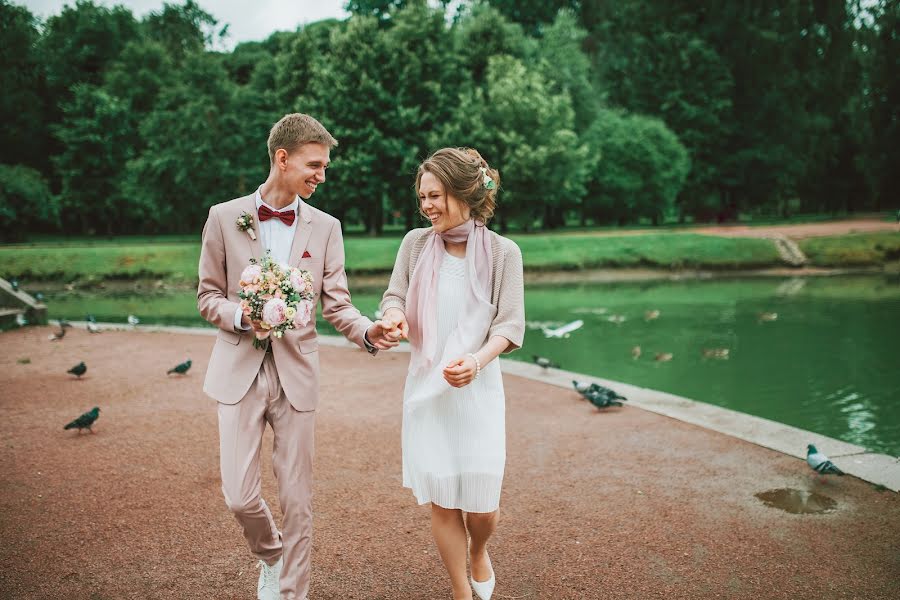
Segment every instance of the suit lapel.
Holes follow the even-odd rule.
[[[240,204],[241,211],[246,212],[253,216],[253,229],[256,239],[252,239],[248,232],[242,232],[248,243],[250,255],[258,260],[262,258],[264,252],[261,240],[261,233],[256,205],[255,193],[246,197]]]
[[[303,253],[306,249],[312,233],[312,212],[304,201],[300,198],[299,203],[299,216],[290,253],[289,265],[293,267],[298,265]]]

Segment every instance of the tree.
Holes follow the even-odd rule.
[[[476,3],[469,10],[463,12],[453,28],[453,34],[455,53],[464,69],[468,71],[473,82],[479,85],[484,82],[490,57],[500,55],[508,55],[525,61],[536,54],[536,44],[534,39],[527,37],[519,24],[511,22],[496,9],[486,4]]]
[[[525,30],[532,34],[539,33],[543,25],[553,22],[556,18],[560,10],[573,10],[578,8],[582,3],[576,0],[490,0],[489,3],[511,21],[521,24]]]
[[[575,131],[583,131],[593,122],[602,100],[593,82],[592,66],[589,58],[582,49],[587,32],[579,26],[576,16],[571,10],[560,10],[552,24],[541,29],[542,35],[538,47],[538,66],[543,76],[548,82],[553,93],[566,93],[571,97],[575,118]]]
[[[295,110],[315,115],[341,144],[332,153],[332,167],[328,173],[328,182],[317,195],[316,200],[328,206],[329,212],[344,221],[351,209],[357,210],[370,233],[379,234],[383,228],[386,197],[390,192],[388,181],[393,173],[392,165],[386,164],[385,157],[396,155],[392,145],[398,143],[384,136],[386,118],[395,111],[395,100],[383,85],[383,67],[390,62],[390,53],[380,23],[373,17],[353,17],[344,29],[334,31],[330,40],[330,54],[312,57],[306,88],[294,103]]]
[[[78,83],[101,85],[104,72],[110,63],[117,58],[127,43],[137,37],[138,25],[131,12],[121,6],[110,8],[99,6],[88,0],[76,0],[75,8],[65,5],[60,14],[48,18],[41,41],[41,53],[45,62],[49,104],[55,107],[71,98],[71,88]]]
[[[615,220],[621,225],[648,217],[654,225],[659,224],[665,216],[673,212],[675,199],[685,182],[690,166],[687,151],[674,134],[658,119],[608,110],[602,110],[587,135],[594,156],[599,156],[599,161],[589,183],[589,191],[585,205],[585,214],[599,221]]]
[[[861,167],[866,174],[874,194],[874,208],[883,209],[896,203],[897,191],[900,187],[900,171],[896,168],[900,161],[900,82],[897,74],[900,70],[900,6],[895,2],[883,0],[871,8],[872,20],[871,24],[863,26],[859,51],[862,55],[864,83],[860,103],[866,117],[863,127],[871,133],[866,145],[861,148]]]
[[[59,212],[58,199],[51,194],[47,182],[37,170],[20,165],[12,165],[0,164],[0,239],[6,242],[21,240],[26,234],[41,229],[55,228],[58,224]]]
[[[140,124],[140,135],[146,145],[141,155],[128,162],[126,170],[125,194],[135,209],[143,211],[143,225],[166,231],[196,231],[202,226],[211,205],[250,191],[256,184],[254,180],[242,180],[242,169],[236,168],[235,157],[245,155],[246,136],[234,125],[241,120],[235,111],[235,86],[229,79],[219,57],[213,54],[197,53],[186,56],[177,82],[163,90],[153,110]],[[259,143],[264,148],[264,139]]]
[[[574,116],[569,95],[550,93],[547,83],[538,72],[528,70],[522,62],[509,56],[494,56],[489,59],[485,86],[474,88],[463,93],[454,119],[436,135],[436,145],[473,146],[501,173],[501,201],[497,213],[501,228],[505,230],[513,220],[530,230],[536,220],[541,219],[545,227],[553,228],[564,224],[564,212],[579,205],[585,193],[585,185],[591,163],[588,147],[580,142],[573,130]]]
[[[152,12],[144,19],[141,25],[148,37],[165,47],[172,59],[179,62],[189,55],[201,51],[213,42],[211,31],[217,24],[217,20],[210,14],[205,11],[193,0],[186,0],[184,5],[164,3],[162,11]],[[219,34],[225,35],[225,28]]]
[[[277,100],[285,106],[294,106],[300,97],[316,95],[317,90],[311,89],[314,79],[313,64],[319,62],[319,71],[327,70],[332,49],[332,35],[337,35],[345,30],[346,23],[331,19],[317,22],[304,26],[301,30],[286,37],[281,40],[281,50],[275,58],[275,87]]]
[[[117,59],[111,63],[104,77],[104,88],[112,95],[127,103],[131,120],[136,125],[147,114],[151,111],[161,91],[174,82],[176,73],[174,63],[164,47],[160,43],[144,39],[138,39],[127,44]]]
[[[39,36],[36,19],[26,8],[10,4],[7,0],[1,0],[0,5],[0,87],[3,91],[0,101],[0,113],[3,119],[3,128],[0,134],[0,163],[14,164],[20,163],[48,172],[50,166],[45,158],[49,133],[46,127],[44,101],[42,97],[44,83],[42,66],[37,47]]]
[[[74,229],[87,233],[99,231],[111,235],[122,230],[130,208],[121,192],[121,178],[133,144],[132,129],[128,123],[128,106],[98,87],[86,84],[76,84],[73,89],[73,98],[63,105],[63,122],[53,129],[62,146],[62,152],[52,159],[61,180],[61,205],[64,228],[70,231]]]

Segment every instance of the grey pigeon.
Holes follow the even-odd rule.
[[[127,320],[127,321],[130,325],[135,326],[140,323],[140,321],[136,316],[132,315],[128,315]]]
[[[592,384],[586,392],[582,394],[585,398],[598,408],[606,408],[612,406],[622,406],[622,402],[628,400],[613,390],[597,384]]]
[[[28,322],[24,315],[22,314],[17,314],[15,318],[15,321],[18,327],[24,327]]]
[[[86,364],[82,361],[68,370],[67,373],[75,375],[79,378],[86,373],[87,369]]]
[[[814,445],[809,444],[807,454],[807,463],[813,470],[820,474],[835,474],[841,476],[845,474],[838,467],[833,464],[827,456],[819,452]]]
[[[101,331],[99,327],[96,323],[92,321],[88,321],[86,325],[88,332],[93,334],[96,333],[100,333]]]
[[[177,365],[171,369],[167,371],[167,375],[172,373],[176,373],[181,375],[186,374],[193,362],[189,359],[184,362]]]
[[[560,368],[559,364],[552,362],[549,358],[533,355],[533,362],[544,369],[551,368]]]
[[[97,406],[90,410],[68,424],[63,428],[66,430],[76,428],[78,429],[78,433],[85,428],[91,433],[93,433],[91,428],[98,417],[100,410]]]
[[[12,278],[9,282],[13,291],[18,291],[19,289],[19,283],[17,279],[16,278]]]

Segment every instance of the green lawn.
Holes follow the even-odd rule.
[[[570,270],[601,267],[651,267],[668,269],[689,268],[729,269],[775,266],[780,264],[774,246],[766,240],[729,238],[677,233],[650,233],[640,235],[601,237],[584,234],[540,234],[511,236],[521,247],[526,270]],[[195,281],[199,252],[198,241],[161,238],[119,238],[115,240],[54,242],[0,246],[0,277],[33,280],[85,281],[111,279],[161,278],[170,281]],[[392,268],[401,238],[346,237],[345,241],[347,269],[352,273],[388,273]]]
[[[799,244],[800,248],[808,257],[813,265],[824,267],[846,267],[879,265],[889,261],[900,260],[900,232],[879,232],[877,233],[863,233],[813,238],[802,240]]]

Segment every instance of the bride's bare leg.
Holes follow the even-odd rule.
[[[454,600],[472,600],[472,591],[468,581],[466,565],[467,543],[466,528],[461,511],[457,509],[446,509],[432,503],[432,532],[440,555],[450,577]]]
[[[472,574],[472,578],[479,583],[489,580],[491,576],[491,570],[486,546],[488,540],[496,529],[499,517],[499,510],[489,513],[467,513],[465,519],[468,531],[471,538],[469,549]]]

